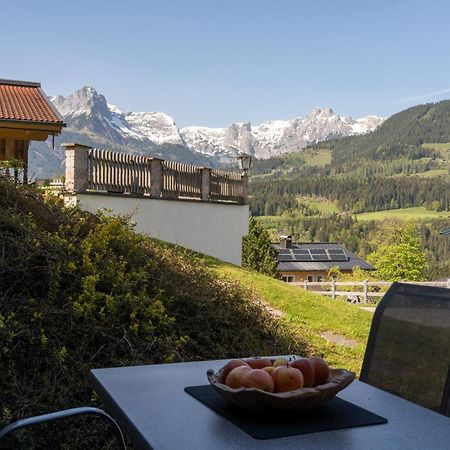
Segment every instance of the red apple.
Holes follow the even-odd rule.
[[[310,360],[315,372],[314,386],[324,384],[327,380],[329,376],[329,367],[326,361],[322,358],[317,356],[312,356]]]
[[[266,358],[251,358],[253,359],[248,359],[244,361],[251,367],[255,369],[261,369],[269,366],[273,366],[270,360]]]
[[[313,387],[315,378],[315,371],[313,366],[310,360],[306,358],[300,358],[302,359],[295,360],[290,363],[290,366],[297,369],[301,371],[304,379],[303,387],[308,388]]]
[[[230,360],[222,369],[222,372],[221,377],[222,375],[222,380],[225,381],[229,373],[235,368],[241,366],[248,366],[248,365],[244,360],[240,359],[232,359],[234,360]]]
[[[226,378],[226,382],[225,383],[228,387],[236,389],[242,387],[242,381],[243,377],[248,371],[253,370],[250,366],[246,365],[244,366],[239,366],[235,368],[230,372]]]
[[[301,371],[297,369],[291,367],[279,366],[274,370],[272,374],[272,378],[274,382],[274,392],[283,392],[295,390],[299,389],[303,387],[303,376]]]
[[[262,390],[266,392],[273,392],[274,388],[274,383],[271,376],[267,372],[262,369],[253,369],[246,371],[242,379],[242,386],[248,388],[254,388]]]

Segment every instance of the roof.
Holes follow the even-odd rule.
[[[450,227],[444,229],[439,233],[441,234],[445,237],[446,237],[450,236]]]
[[[0,121],[20,121],[38,123],[52,124],[64,126],[63,119],[48,99],[41,87],[40,83],[29,82],[10,80],[0,80]]]
[[[339,267],[340,270],[347,270],[351,271],[353,268],[358,267],[364,270],[374,270],[373,266],[338,243],[293,243],[290,249],[281,248],[279,244],[273,244],[274,248],[282,251],[278,255],[278,263],[277,270],[281,272],[296,271],[327,271],[333,267]],[[312,260],[317,256],[318,260]],[[310,259],[309,261],[304,259]]]

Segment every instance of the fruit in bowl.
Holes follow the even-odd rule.
[[[341,390],[350,384],[355,378],[355,373],[344,369],[331,369],[325,360],[317,356],[309,358],[302,358],[293,356],[288,358],[256,358],[232,360],[216,373],[210,369],[207,373],[208,379],[213,388],[228,401],[242,408],[253,410],[269,409],[302,410],[320,406],[330,400]]]

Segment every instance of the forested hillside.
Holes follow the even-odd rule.
[[[332,150],[333,164],[338,164],[355,158],[360,159],[369,158],[378,160],[383,158],[388,160],[405,156],[415,160],[421,153],[425,155],[422,143],[441,143],[450,142],[450,99],[436,103],[432,103],[416,106],[400,112],[390,117],[375,131],[364,135],[349,137],[337,140],[323,142],[315,145],[319,148],[327,148]]]
[[[422,246],[427,256],[428,265],[427,274],[429,278],[450,276],[450,243],[439,235],[439,231],[450,224],[450,100],[433,104],[428,104],[410,108],[391,117],[372,133],[319,143],[299,153],[281,156],[262,161],[256,161],[252,170],[250,208],[254,216],[269,216],[262,222],[272,230],[274,240],[277,234],[293,234],[297,240],[318,241],[339,241],[365,258],[372,250],[370,242],[372,237],[383,225],[378,222],[358,222],[356,214],[378,211],[385,211],[391,215],[398,211],[409,220],[416,219],[422,238]],[[419,221],[413,214],[419,207],[430,216]]]

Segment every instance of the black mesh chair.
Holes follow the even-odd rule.
[[[113,418],[101,409],[90,407],[78,407],[42,415],[19,420],[7,426],[0,430],[0,441],[5,440],[14,433],[22,429],[47,423],[49,423],[79,416],[90,415],[99,417],[109,422],[116,436],[117,442],[117,448],[121,450],[126,450],[124,438],[119,426]]]
[[[361,373],[360,380],[450,417],[450,289],[400,283],[394,283],[387,292],[375,311]]]

